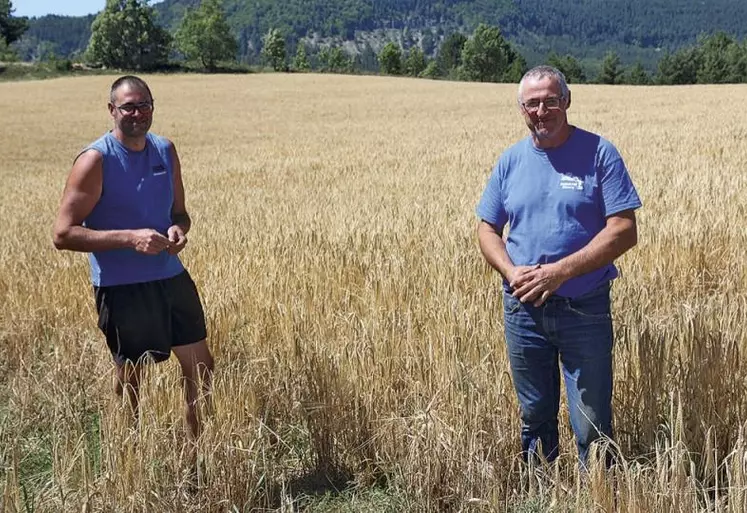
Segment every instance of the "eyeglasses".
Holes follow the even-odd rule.
[[[542,100],[536,99],[529,100],[526,102],[522,102],[521,104],[526,111],[530,113],[534,113],[538,111],[540,107],[540,105],[544,105],[546,110],[555,110],[560,109],[562,104],[564,100],[564,97],[549,97]]]
[[[114,107],[118,109],[121,114],[125,115],[129,115],[133,114],[137,110],[142,114],[146,114],[151,113],[154,107],[153,102],[143,102],[138,104],[130,103],[126,103],[120,106],[114,105]]]

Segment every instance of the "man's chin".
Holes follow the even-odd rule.
[[[127,130],[123,130],[123,133],[129,138],[135,138],[142,137],[146,135],[149,129],[146,125],[141,127],[131,127]]]

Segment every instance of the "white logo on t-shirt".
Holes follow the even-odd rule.
[[[564,190],[583,190],[584,186],[584,182],[581,178],[572,176],[565,175],[561,175],[560,182],[560,188]]]

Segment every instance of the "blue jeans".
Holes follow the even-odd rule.
[[[564,376],[571,423],[575,436],[581,462],[586,463],[591,444],[602,435],[612,437],[612,358],[613,336],[610,302],[610,284],[607,283],[584,295],[573,299],[553,295],[540,308],[528,303],[522,304],[519,300],[504,292],[505,334],[513,381],[521,408],[522,427],[521,434],[524,461],[539,453],[538,442],[546,459],[551,462],[557,457],[559,448],[558,421],[560,394],[559,359]]]

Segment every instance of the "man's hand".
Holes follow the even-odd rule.
[[[512,295],[517,298],[523,303],[532,302],[535,307],[541,306],[567,279],[561,268],[558,264],[549,264],[543,265],[537,264],[522,272],[509,280],[509,285],[513,291]]]
[[[169,254],[175,255],[179,253],[185,246],[187,242],[187,238],[181,226],[177,225],[172,225],[168,230],[168,239],[170,242],[168,249]]]
[[[539,264],[532,266],[512,266],[507,273],[505,277],[511,288],[514,289],[515,287],[514,283],[520,283],[524,276],[529,272],[535,269],[539,269]]]
[[[168,238],[153,229],[141,229],[132,231],[132,246],[137,252],[149,255],[156,255],[162,251],[170,247],[171,244]]]

